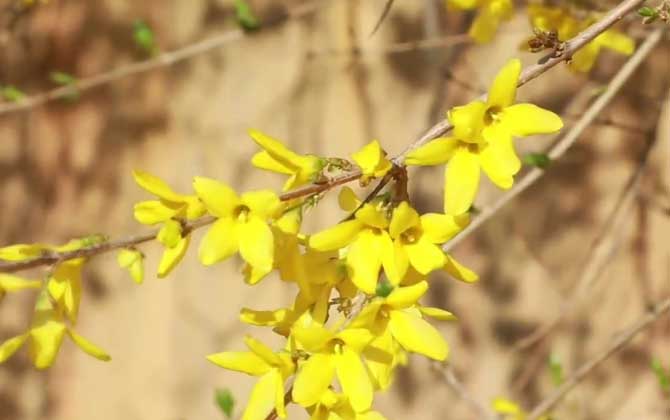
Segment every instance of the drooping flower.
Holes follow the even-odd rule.
[[[252,164],[258,168],[290,176],[284,185],[283,192],[314,181],[316,176],[320,173],[324,166],[324,160],[314,155],[299,155],[289,149],[279,141],[262,133],[257,130],[249,130],[249,136],[264,150],[255,154],[252,158]]]
[[[513,11],[513,4],[511,0],[447,0],[447,5],[453,8],[463,10],[470,10],[477,9],[477,14],[468,32],[471,37],[479,43],[491,42],[501,22],[511,18]]]
[[[28,342],[29,350],[29,355],[35,367],[39,369],[45,369],[52,365],[57,355],[66,333],[78,347],[88,354],[102,361],[107,361],[111,359],[108,354],[81,336],[65,324],[58,308],[54,307],[47,291],[43,290],[36,302],[35,311],[31,327],[26,333],[9,339],[0,345],[0,364],[12,356],[24,343]]]
[[[468,211],[474,200],[479,185],[481,169],[499,188],[508,189],[513,185],[513,177],[520,169],[521,163],[514,149],[513,137],[519,137],[556,132],[562,128],[562,121],[556,114],[529,103],[515,104],[516,89],[521,67],[520,60],[514,59],[508,62],[497,75],[492,85],[486,102],[477,100],[463,106],[456,107],[448,112],[447,117],[454,127],[452,137],[438,138],[409,153],[406,160],[407,165],[432,165],[448,163],[445,170],[445,185],[444,208],[446,214],[459,215]]]
[[[529,21],[533,27],[543,31],[556,31],[560,41],[566,41],[574,37],[594,23],[596,19],[592,17],[585,19],[579,19],[573,15],[569,9],[561,7],[550,7],[537,4],[532,4],[528,6]],[[570,68],[579,72],[588,72],[594,65],[600,52],[604,48],[626,55],[630,55],[634,52],[635,46],[634,40],[622,32],[615,29],[608,29],[602,33],[571,56]]]
[[[353,154],[352,153],[352,158],[362,171],[362,176],[361,181],[365,183],[374,178],[378,178],[384,176],[392,167],[391,162],[386,158],[386,154],[382,149],[378,141],[374,140]]]
[[[250,351],[246,352],[223,352],[207,356],[208,360],[221,367],[259,377],[258,381],[253,389],[243,416],[241,420],[264,420],[273,409],[282,418],[286,418],[286,414],[284,398],[284,384],[287,378],[295,372],[295,365],[289,353],[285,351],[275,352],[260,341],[247,336],[244,341]]]
[[[140,251],[136,249],[124,249],[126,248],[120,250],[117,256],[117,262],[120,267],[127,269],[131,277],[137,284],[142,284],[144,277],[144,267],[143,263],[144,259],[144,254]]]
[[[423,319],[423,316],[429,316],[441,320],[455,320],[454,315],[439,308],[425,307],[417,304],[418,300],[428,291],[428,283],[423,281],[411,286],[394,288],[392,292],[385,298],[376,298],[367,305],[352,323],[352,327],[369,328],[375,335],[380,336],[388,330],[396,341],[407,351],[418,353],[439,361],[445,360],[448,355],[448,347],[446,342],[435,328]]]
[[[194,187],[199,197],[205,204],[208,212],[218,219],[209,229],[202,240],[199,250],[200,261],[205,265],[211,265],[228,258],[238,252],[245,261],[257,272],[254,277],[259,279],[273,269],[274,259],[274,237],[268,222],[277,217],[281,205],[279,199],[272,191],[266,190],[254,191],[245,193],[240,196],[230,187],[218,181],[202,177],[196,177],[194,181]]]

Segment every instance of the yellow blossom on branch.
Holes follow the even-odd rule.
[[[39,289],[42,283],[38,280],[27,280],[17,276],[9,274],[0,274],[0,302],[8,292],[14,292],[27,289]]]
[[[514,58],[506,64],[497,75],[492,85],[486,102],[477,100],[463,106],[456,107],[448,112],[447,117],[454,127],[452,136],[436,139],[408,154],[406,161],[407,165],[434,165],[446,162],[444,206],[445,213],[455,215],[465,213],[471,207],[478,189],[481,169],[499,188],[508,189],[513,185],[513,177],[520,169],[521,163],[514,149],[513,137],[523,137],[532,135],[557,132],[563,125],[561,119],[554,113],[529,103],[515,104],[516,90],[522,62]]]
[[[491,42],[501,22],[511,18],[513,11],[513,4],[511,0],[447,0],[447,5],[452,8],[463,10],[477,10],[477,14],[468,32],[471,37],[479,43]]]
[[[352,153],[352,158],[362,171],[362,176],[361,181],[365,183],[374,178],[378,178],[383,176],[391,169],[392,165],[390,161],[386,158],[386,154],[377,140],[374,140],[353,154]]]

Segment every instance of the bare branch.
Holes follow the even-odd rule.
[[[496,418],[486,407],[472,396],[455,374],[453,368],[450,364],[438,363],[434,363],[433,366],[434,370],[438,373],[446,384],[450,387],[457,397],[464,401],[468,405],[472,412],[476,415],[478,419],[491,420]]]
[[[590,373],[603,362],[622,349],[639,333],[647,328],[662,316],[670,311],[670,297],[654,306],[650,311],[637,321],[630,327],[613,340],[611,345],[593,358],[582,365],[576,371],[566,378],[565,382],[537,405],[535,407],[528,416],[528,420],[535,420],[547,412],[559,402],[561,401],[564,396],[576,386]]]

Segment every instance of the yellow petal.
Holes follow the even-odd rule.
[[[521,163],[516,153],[513,140],[512,135],[508,127],[504,124],[491,124],[484,129],[483,134],[488,146],[479,154],[490,153],[495,157],[495,164],[502,172],[514,175],[521,169]]]
[[[487,110],[487,105],[481,101],[474,101],[465,105],[452,108],[447,114],[447,118],[454,126],[453,132],[455,137],[460,140],[457,145],[454,145],[455,149],[450,150],[451,156],[449,160],[460,150],[457,146],[462,141],[472,143],[478,143],[481,138],[481,132],[484,126],[484,120]]]
[[[0,345],[0,363],[4,362],[14,354],[25,342],[29,335],[30,334],[26,333],[9,339],[4,342]]]
[[[29,350],[30,356],[36,368],[43,369],[50,367],[53,363],[62,343],[66,328],[63,323],[53,320],[46,320],[46,321],[31,329],[29,333],[31,339],[29,343]]]
[[[463,10],[469,10],[473,9],[477,7],[478,1],[476,0],[447,0],[447,5],[452,8]]]
[[[239,251],[242,258],[257,270],[267,273],[271,271],[273,267],[274,257],[274,240],[272,232],[269,226],[263,221],[256,217],[252,217],[245,223],[240,223],[237,225],[238,231]]]
[[[481,44],[490,42],[494,38],[500,23],[500,17],[492,13],[487,9],[486,9],[479,12],[472,23],[468,33],[475,41]]]
[[[517,84],[521,69],[521,62],[517,59],[510,59],[505,65],[497,74],[492,84],[488,95],[487,104],[491,107],[496,107],[500,110],[513,104],[515,100]]]
[[[415,304],[428,290],[428,283],[424,280],[413,285],[404,287],[397,287],[386,297],[385,302],[388,305],[396,309],[400,309],[409,307]]]
[[[183,202],[183,196],[173,191],[164,181],[157,177],[146,172],[134,169],[133,174],[134,179],[139,186],[147,191],[164,200],[175,202]]]
[[[248,324],[259,326],[275,326],[284,321],[288,314],[288,310],[283,309],[272,311],[259,311],[246,308],[242,308],[240,312],[240,320]]]
[[[279,161],[272,157],[270,153],[264,150],[253,155],[251,161],[252,165],[258,168],[282,174],[290,175],[294,173],[298,169],[294,166],[289,167],[283,164]]]
[[[257,144],[271,155],[271,157],[277,161],[281,165],[287,168],[296,168],[300,167],[300,160],[301,156],[292,151],[285,146],[278,140],[266,135],[258,130],[251,129],[248,133]]]
[[[344,394],[348,397],[353,409],[358,412],[363,412],[369,409],[372,403],[373,395],[373,388],[366,369],[357,353],[345,346],[343,346],[341,353],[335,355],[336,373]]]
[[[298,325],[293,327],[292,331],[292,335],[298,343],[302,345],[307,351],[314,352],[318,352],[324,349],[325,346],[335,338],[335,334],[320,325],[302,326]]]
[[[206,207],[197,195],[184,196],[186,203],[186,213],[185,215],[188,220],[193,220],[199,218],[204,215],[207,211]]]
[[[142,224],[151,225],[163,222],[170,219],[178,214],[184,206],[180,204],[176,206],[169,206],[163,202],[155,200],[150,201],[144,201],[134,205],[134,216],[137,221]]]
[[[221,367],[226,369],[244,373],[254,376],[259,376],[268,372],[271,368],[262,358],[251,352],[222,352],[220,353],[212,354],[207,356],[207,360]]]
[[[277,366],[281,364],[281,361],[278,355],[270,348],[266,345],[260,341],[250,336],[245,336],[244,342],[250,350],[255,354],[265,361],[265,363],[271,366]]]
[[[391,162],[385,158],[385,154],[377,140],[373,140],[358,151],[352,154],[352,158],[361,169],[364,176],[373,177],[380,177],[382,176],[391,169]]]
[[[523,103],[510,106],[504,109],[500,118],[502,123],[513,135],[521,137],[538,134],[543,134],[554,133],[558,131],[563,127],[563,123],[560,117],[554,113],[529,103]]]
[[[516,403],[504,398],[498,397],[493,400],[493,407],[494,411],[500,414],[506,414],[517,415],[522,413],[520,406]]]
[[[570,68],[578,72],[583,72],[585,73],[591,70],[600,52],[600,44],[592,41],[573,54],[572,58],[570,62]]]
[[[477,281],[479,279],[477,274],[471,270],[461,264],[448,254],[444,254],[446,255],[446,263],[443,269],[448,272],[452,276],[457,279],[465,282],[470,283]]]
[[[424,237],[431,242],[438,244],[445,243],[459,233],[463,228],[467,226],[469,222],[469,218],[467,214],[456,216],[433,213],[428,213],[423,215],[422,215],[420,219]]]
[[[635,49],[635,43],[633,39],[621,32],[614,30],[607,30],[596,38],[596,42],[600,42],[603,46],[625,55],[631,55]]]
[[[21,261],[37,257],[41,254],[44,248],[42,246],[34,244],[18,244],[9,246],[0,248],[0,260],[11,261]]]
[[[509,189],[513,185],[515,172],[509,170],[509,165],[505,161],[518,160],[513,149],[507,148],[503,146],[498,146],[491,144],[480,153],[480,160],[481,168],[492,182],[501,189]]]
[[[337,334],[337,338],[341,340],[351,349],[359,353],[375,338],[368,329],[362,328],[351,328],[351,327],[343,330]]]
[[[265,420],[272,410],[277,408],[277,390],[280,386],[283,390],[283,381],[277,369],[273,369],[262,375],[252,390],[247,406],[241,420]],[[281,404],[283,404],[283,395]]]
[[[374,294],[376,287],[382,262],[383,244],[381,236],[389,234],[383,231],[377,234],[369,229],[364,229],[359,234],[356,239],[351,245],[346,258],[347,264],[352,270],[351,281],[362,291],[369,294]]]
[[[421,226],[419,215],[406,201],[402,201],[394,210],[389,227],[389,232],[392,238],[397,238],[404,232],[411,228]]]
[[[104,361],[108,361],[112,358],[103,350],[96,346],[92,343],[72,330],[68,328],[67,331],[68,334],[75,344],[86,353],[98,359]]]
[[[313,235],[309,239],[309,246],[314,249],[320,251],[329,251],[339,249],[345,247],[353,240],[360,231],[362,227],[362,223],[355,219],[340,223],[330,228]]]
[[[331,384],[335,374],[335,358],[330,354],[317,353],[310,356],[308,360],[302,363],[294,384],[292,394],[293,400],[298,404],[304,407],[309,407],[319,402],[322,396]]]
[[[396,286],[402,281],[406,274],[409,267],[409,259],[401,239],[397,239],[391,243],[390,237],[387,241],[382,242],[382,263],[386,275],[392,286]]]
[[[445,173],[445,185],[444,208],[446,214],[455,215],[459,215],[468,211],[473,202],[479,186],[480,170],[479,159],[477,155],[469,151],[465,148],[459,148],[452,159],[447,166]]]
[[[437,319],[437,320],[446,321],[457,320],[456,316],[450,312],[439,308],[431,307],[427,307],[419,306],[418,308],[421,313],[426,316]]]
[[[383,415],[378,412],[374,411],[368,411],[368,412],[357,414],[356,419],[354,420],[388,420]]]
[[[175,220],[167,220],[161,228],[157,234],[156,239],[167,248],[172,248],[176,246],[179,242],[181,240],[182,228],[181,224]]]
[[[194,177],[193,186],[198,196],[210,213],[217,217],[221,217],[232,216],[235,210],[240,204],[240,200],[237,194],[232,188],[225,184],[216,180],[204,177]]]
[[[424,320],[417,316],[400,310],[395,310],[391,312],[389,327],[395,339],[408,351],[422,354],[435,360],[442,361],[446,360],[448,353],[448,347],[446,342],[435,328]]]
[[[241,202],[250,209],[252,214],[262,220],[265,220],[275,216],[281,204],[280,200],[275,193],[269,190],[258,190],[244,193],[241,197]]]
[[[350,187],[344,186],[340,191],[338,195],[338,201],[339,207],[343,210],[348,212],[352,212],[358,208],[361,203],[361,201],[356,195]]]
[[[53,272],[47,286],[49,292],[54,299],[62,304],[65,313],[72,323],[76,323],[81,296],[81,273],[83,260],[70,260],[63,263],[59,264]]]
[[[5,291],[11,292],[18,291],[26,289],[39,289],[41,286],[41,281],[30,281],[14,275],[8,274],[4,274],[0,273],[0,292]]]
[[[143,282],[144,274],[144,265],[143,267],[144,256],[142,252],[134,249],[121,249],[117,256],[117,261],[120,267],[128,269],[132,278],[137,284],[141,284]]]
[[[421,274],[427,274],[442,267],[445,263],[445,256],[442,250],[436,245],[427,240],[427,239],[423,237],[415,243],[406,245],[405,248],[411,265]]]
[[[369,226],[381,229],[385,229],[389,226],[389,221],[386,216],[385,212],[379,209],[375,206],[371,204],[365,204],[361,209],[356,212],[355,217],[356,219]]]
[[[207,266],[212,265],[220,261],[227,259],[238,251],[240,235],[238,231],[237,224],[231,217],[224,217],[219,219],[210,227],[200,243],[199,250],[199,259],[202,264]]]
[[[187,237],[182,238],[174,248],[166,248],[163,253],[158,269],[158,277],[163,278],[167,276],[182,259],[187,251],[190,240],[190,235],[185,236]]]
[[[450,159],[458,145],[458,140],[454,138],[450,137],[448,138],[437,138],[422,146],[409,152],[405,160],[405,164],[410,165],[422,165],[426,166],[446,163]]]

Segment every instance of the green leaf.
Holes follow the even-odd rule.
[[[0,94],[6,101],[13,102],[17,102],[24,98],[25,94],[20,90],[14,86],[8,85],[0,88]]]
[[[72,85],[77,81],[75,77],[70,74],[63,72],[55,71],[50,74],[50,80],[59,85],[66,86]]]
[[[654,18],[658,16],[658,11],[653,8],[646,6],[642,7],[637,12],[641,17],[650,18]]]
[[[234,410],[235,402],[234,397],[229,389],[217,389],[215,392],[215,401],[218,406],[227,418],[232,418]]]
[[[260,21],[253,12],[246,0],[235,0],[234,4],[236,15],[236,19],[239,25],[245,30],[254,30],[260,28]]]
[[[549,358],[548,362],[551,379],[554,386],[560,386],[564,382],[564,378],[563,367],[561,362],[557,355],[552,353]]]
[[[532,166],[544,169],[549,166],[551,162],[551,158],[547,155],[542,153],[529,153],[523,157],[523,163],[529,166]]]
[[[154,55],[158,53],[158,47],[157,47],[153,30],[142,20],[138,20],[134,22],[134,33],[133,35],[136,45],[150,55]]]
[[[666,371],[662,365],[659,359],[655,358],[652,360],[651,367],[655,373],[659,382],[659,384],[662,390],[667,393],[670,393],[670,371]]]
[[[384,280],[378,282],[376,288],[375,292],[376,296],[385,298],[386,297],[392,292],[394,288],[388,281]]]

